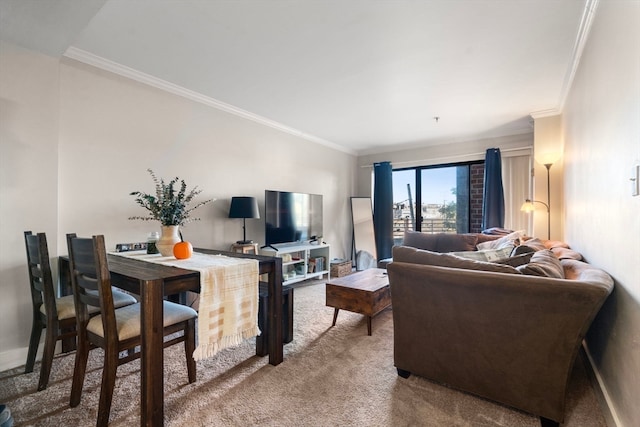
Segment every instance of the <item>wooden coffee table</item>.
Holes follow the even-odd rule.
[[[384,269],[373,268],[357,272],[346,276],[329,280],[326,284],[326,306],[335,307],[332,327],[335,326],[339,310],[341,309],[362,314],[367,316],[367,323],[368,335],[371,336],[372,332],[372,317],[391,305],[391,298],[387,273]]]

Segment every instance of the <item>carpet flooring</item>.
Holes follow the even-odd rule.
[[[389,308],[373,319],[373,336],[367,336],[366,321],[362,315],[340,311],[336,326],[331,328],[333,309],[325,306],[325,285],[318,281],[295,289],[294,341],[286,345],[284,362],[277,366],[268,365],[268,357],[255,357],[255,339],[248,340],[234,348],[224,350],[212,358],[197,362],[197,383],[188,385],[183,346],[178,345],[165,350],[165,426],[486,426],[529,427],[540,426],[537,417],[441,385],[415,376],[405,379],[399,378],[393,365],[393,332],[392,313]],[[92,350],[81,403],[76,409],[68,406],[73,368],[73,353],[56,356],[48,389],[37,393],[39,362],[33,373],[23,374],[23,367],[0,372],[0,402],[8,405],[18,426],[95,426],[100,387],[102,350]],[[605,427],[605,421],[587,376],[582,360],[578,358],[569,386],[564,427]],[[109,425],[118,426],[139,426],[139,400],[140,364],[137,360],[119,367]]]

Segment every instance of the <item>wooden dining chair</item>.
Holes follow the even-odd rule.
[[[56,300],[50,264],[47,242],[45,233],[39,233],[34,236],[30,230],[24,232],[33,314],[32,327],[26,364],[25,373],[33,372],[37,352],[43,329],[47,328],[46,333],[38,386],[38,391],[46,389],[51,369],[56,341],[75,336],[75,313],[72,294]]]
[[[38,391],[46,389],[51,371],[55,348],[57,341],[76,337],[76,320],[74,303],[72,295],[57,298],[51,270],[47,242],[45,233],[39,233],[35,235],[30,231],[24,231],[32,306],[33,320],[28,352],[25,368],[25,373],[33,372],[36,356],[43,329],[46,329],[46,333],[38,386]],[[114,304],[119,307],[136,303],[136,298],[122,292],[114,292]],[[94,314],[99,310],[92,308],[90,314]]]
[[[98,412],[97,426],[107,426],[116,376],[117,367],[140,357],[140,353],[134,349],[141,344],[141,307],[139,303],[116,309],[113,305],[111,281],[103,235],[99,235],[92,238],[79,238],[74,235],[67,235],[72,285],[76,311],[78,342],[70,402],[72,408],[80,403],[90,346],[96,346],[104,349],[104,364]],[[191,307],[164,301],[163,305],[164,317],[164,337],[182,331],[182,333],[164,342],[164,348],[184,341],[189,384],[196,381],[196,365],[193,355],[195,348],[195,322],[198,314]],[[100,307],[100,314],[92,317],[88,314],[90,307]]]
[[[46,389],[49,382],[56,342],[76,336],[76,312],[73,301],[73,294],[57,298],[49,259],[49,250],[47,244],[47,237],[45,233],[34,234],[30,231],[24,231],[25,246],[27,251],[27,264],[29,272],[29,283],[31,290],[31,297],[33,316],[27,361],[24,372],[28,373],[33,371],[43,328],[46,332],[38,385],[38,391]],[[115,304],[119,307],[135,303],[136,299],[130,295],[120,292],[114,292]],[[92,309],[91,314],[95,313],[98,309]]]

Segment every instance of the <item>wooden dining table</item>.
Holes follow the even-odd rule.
[[[110,254],[108,254],[108,263],[113,285],[139,296],[142,307],[141,328],[141,426],[162,426],[164,419],[164,382],[163,371],[164,365],[163,342],[163,297],[178,295],[187,291],[200,292],[200,273],[196,271],[162,265]],[[279,365],[283,360],[282,297],[282,262],[281,258],[199,248],[195,248],[195,252],[241,258],[257,259],[259,263],[259,273],[268,275],[267,338],[267,348],[270,365]],[[69,286],[68,277],[68,257],[60,257],[59,265],[61,293],[65,293],[64,286]]]

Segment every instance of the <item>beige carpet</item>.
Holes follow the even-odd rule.
[[[399,378],[393,365],[392,339],[393,335],[392,314],[388,309],[373,320],[373,337],[366,336],[366,322],[361,315],[340,311],[336,327],[331,328],[333,309],[325,306],[324,284],[317,283],[295,289],[295,333],[293,342],[285,346],[285,361],[277,367],[269,365],[267,358],[255,357],[254,338],[235,348],[224,350],[213,358],[198,362],[198,381],[192,385],[188,385],[183,347],[179,345],[165,350],[165,425],[172,426],[501,426],[515,427],[540,425],[536,417],[454,390],[415,376],[405,379]],[[95,426],[101,371],[101,351],[93,350],[81,404],[74,409],[68,406],[74,355],[56,356],[49,386],[46,391],[36,392],[40,364],[32,374],[21,374],[23,367],[0,373],[0,401],[9,405],[18,426]],[[595,396],[590,386],[580,358],[571,379],[567,402],[566,427],[606,426]],[[139,426],[139,360],[119,367],[110,421],[113,426]]]

